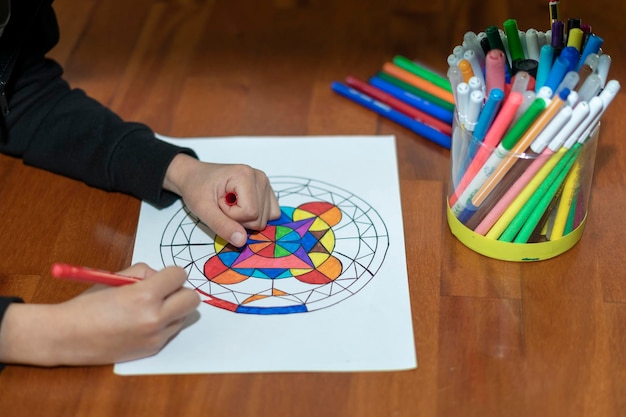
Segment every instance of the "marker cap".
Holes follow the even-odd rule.
[[[519,60],[514,62],[514,74],[519,71],[523,71],[527,73],[534,78],[537,75],[538,61],[531,59],[525,59]]]

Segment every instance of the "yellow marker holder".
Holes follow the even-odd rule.
[[[540,241],[524,243],[518,243],[498,240],[475,232],[459,220],[455,215],[448,200],[446,207],[448,225],[453,235],[468,248],[482,255],[498,260],[518,262],[530,262],[550,259],[566,252],[579,242],[582,237],[588,214],[588,206],[599,128],[598,124],[582,147],[576,163],[580,163],[585,168],[581,172],[582,176],[578,185],[582,191],[583,200],[582,204],[582,219],[571,231],[554,240],[549,240],[545,237]],[[467,156],[469,148],[475,150],[486,146],[475,140],[470,132],[457,122],[456,117],[453,128],[451,156],[451,187],[449,197],[453,194],[452,184],[461,177],[461,170],[467,167]],[[526,154],[515,155],[520,158],[534,158]],[[556,205],[545,212],[549,213],[553,209],[556,215],[557,209]]]
[[[467,247],[480,254],[496,259],[507,261],[526,262],[544,260],[555,257],[567,251],[575,245],[580,239],[582,235],[586,221],[586,215],[578,227],[568,234],[557,240],[542,242],[521,244],[517,243],[503,242],[483,236],[474,232],[470,229],[464,226],[454,215],[449,207],[447,207],[447,217],[449,227],[453,235]]]

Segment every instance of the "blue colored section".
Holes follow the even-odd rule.
[[[305,305],[290,306],[280,307],[249,307],[239,305],[236,310],[236,313],[249,314],[265,315],[280,314],[287,314],[307,312],[308,310]]]

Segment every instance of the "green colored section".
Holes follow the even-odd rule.
[[[276,235],[275,239],[278,241],[279,240],[287,235],[292,232],[293,229],[287,227],[281,226],[276,226]]]
[[[289,251],[277,244],[275,247],[274,253],[276,258],[285,257],[291,255],[291,252]]]

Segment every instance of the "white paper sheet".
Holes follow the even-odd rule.
[[[316,371],[374,371],[411,369],[417,366],[410,308],[395,140],[394,136],[342,136],[310,137],[252,137],[161,139],[194,149],[202,160],[225,163],[245,163],[262,170],[269,176],[281,206],[293,208],[294,216],[309,212],[309,206],[299,207],[303,203],[331,204],[338,208],[341,218],[330,216],[321,222],[332,229],[322,242],[336,266],[330,273],[332,280],[319,283],[303,282],[290,269],[274,279],[254,276],[236,284],[218,284],[206,278],[203,267],[209,258],[220,262],[223,247],[215,245],[213,236],[187,215],[180,202],[160,211],[143,202],[141,209],[133,258],[133,262],[145,262],[157,269],[174,263],[187,268],[190,278],[189,285],[210,295],[209,301],[226,302],[228,307],[244,309],[238,313],[206,303],[200,305],[197,316],[159,353],[149,358],[115,364],[114,372],[122,375],[149,374]],[[302,253],[304,242],[283,242],[287,253],[299,245]],[[240,276],[251,271],[233,268]],[[257,261],[264,258],[255,253]]]

